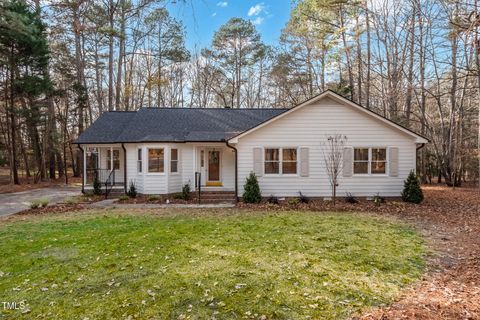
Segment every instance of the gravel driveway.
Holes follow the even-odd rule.
[[[0,216],[5,216],[13,214],[29,208],[30,202],[37,199],[44,198],[48,198],[50,204],[61,202],[68,196],[80,195],[81,191],[80,187],[66,186],[57,186],[45,188],[35,189],[21,192],[2,194],[0,194]]]

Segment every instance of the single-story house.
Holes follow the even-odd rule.
[[[199,186],[204,190],[222,190],[235,192],[237,198],[241,196],[246,178],[253,171],[258,178],[262,195],[266,197],[273,195],[279,197],[298,196],[299,192],[310,197],[330,197],[331,190],[324,162],[326,140],[331,136],[340,134],[347,137],[343,154],[343,163],[337,193],[340,197],[348,193],[361,197],[370,197],[378,193],[386,197],[400,196],[404,181],[410,171],[416,169],[416,150],[428,142],[426,138],[329,90],[290,109],[166,108],[142,108],[137,111],[116,111],[103,113],[75,142],[83,150],[84,160],[83,184],[85,189],[92,188],[92,178],[95,173],[101,183],[106,182],[125,190],[132,181],[140,194],[167,194],[179,192],[184,184],[190,184],[192,191]]]

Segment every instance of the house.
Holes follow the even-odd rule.
[[[400,196],[404,181],[410,171],[416,169],[416,151],[429,141],[425,138],[331,91],[327,91],[290,109],[230,109],[142,108],[134,112],[105,112],[76,141],[84,155],[83,189],[91,188],[94,175],[102,183],[126,190],[132,181],[140,194],[167,194],[179,192],[184,184],[190,184],[192,190],[200,185],[203,190],[226,190],[241,196],[246,178],[252,171],[257,175],[263,196],[298,196],[299,191],[310,197],[330,197],[331,189],[324,165],[325,143],[329,136],[341,134],[347,137],[343,155],[343,167],[337,192],[340,197],[348,192],[356,196],[369,197],[378,193],[386,197]]]

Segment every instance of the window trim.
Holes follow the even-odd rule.
[[[146,174],[149,175],[165,175],[166,173],[166,166],[165,162],[166,160],[165,153],[166,147],[155,147],[151,146],[153,147],[148,147],[146,148],[147,162]],[[161,172],[150,172],[149,167],[149,151],[156,149],[163,149],[163,171]]]
[[[365,177],[385,177],[389,176],[388,171],[389,173],[389,156],[388,147],[384,146],[352,146],[353,150],[352,169],[352,176]],[[355,161],[355,149],[368,149],[368,172],[366,173],[355,173],[354,167]],[[372,168],[372,149],[385,149],[385,173],[372,173],[371,166]]]
[[[179,166],[180,163],[179,158],[179,154],[180,150],[176,147],[174,148],[170,148],[170,161],[169,166],[170,164],[169,170],[170,174],[175,175],[179,174],[180,173]],[[172,150],[177,150],[177,156],[176,160],[173,160],[172,157]],[[176,162],[177,166],[177,170],[176,171],[172,171],[172,162]]]
[[[107,170],[114,171],[119,171],[121,168],[121,161],[120,150],[117,148],[112,149],[108,148],[107,150],[106,157],[106,164]],[[115,151],[118,152],[118,168],[115,168],[115,161],[116,163],[115,156]],[[112,164],[111,162],[111,158],[113,157],[113,169],[108,167]]]
[[[298,177],[299,175],[299,148],[301,147],[286,146],[282,147],[274,146],[270,146],[266,147],[263,147],[263,168],[264,176],[269,177]],[[279,172],[277,173],[266,173],[265,170],[265,163],[267,162],[265,159],[265,150],[267,149],[278,149],[279,151],[279,161],[278,159],[279,167]],[[296,173],[283,173],[283,150],[286,149],[292,149],[296,150],[296,161],[295,159],[296,167]],[[270,162],[277,162],[275,161],[267,161]],[[286,161],[289,162],[295,162],[293,161]]]

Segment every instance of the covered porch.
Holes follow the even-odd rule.
[[[125,150],[123,149],[121,144],[112,144],[110,145],[82,145],[83,153],[83,187],[84,191],[92,191],[94,188],[94,182],[96,178],[101,185],[102,190],[106,188],[123,190],[125,186]]]

